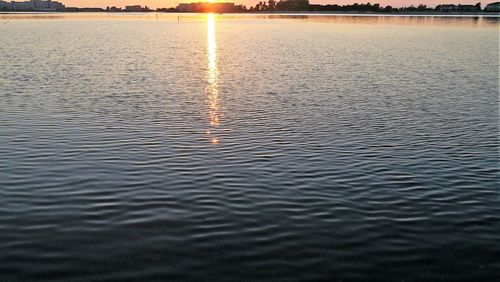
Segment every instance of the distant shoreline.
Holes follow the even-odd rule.
[[[379,12],[381,13],[373,12],[340,12],[326,11],[322,12],[296,11],[281,11],[279,12],[243,12],[221,13],[213,13],[216,14],[239,14],[243,15],[247,14],[252,15],[345,15],[368,16],[465,16],[469,17],[474,16],[479,16],[500,17],[500,13],[476,12],[447,13],[439,12],[397,12],[387,13]],[[96,11],[60,11],[62,12],[54,11],[0,11],[0,14],[87,14],[91,13],[108,14],[152,14],[156,13],[161,14],[209,14],[207,13],[185,12],[163,12],[159,11],[137,12],[118,12]]]

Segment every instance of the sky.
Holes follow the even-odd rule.
[[[205,0],[57,0],[69,7],[101,7],[112,6],[123,7],[127,5],[133,5],[138,4],[143,6],[147,6],[151,8],[167,7],[175,7],[180,2],[205,2]],[[475,4],[481,0],[378,0],[380,1],[372,0],[357,1],[355,0],[310,0],[310,3],[315,4],[342,4],[363,3],[369,2],[373,4],[378,3],[384,6],[389,5],[396,7],[424,4],[430,6],[435,6],[439,4]],[[264,0],[216,0],[216,2],[233,2],[239,4],[243,4],[248,6],[252,6],[256,3]],[[495,2],[495,0],[482,1],[482,7],[491,2]]]

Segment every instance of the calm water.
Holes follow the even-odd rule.
[[[494,18],[447,18],[421,17],[180,15],[108,15],[104,14],[48,15],[0,15],[0,281],[489,281],[500,276],[500,201],[498,155],[499,21]]]

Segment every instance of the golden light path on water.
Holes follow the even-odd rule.
[[[209,128],[207,131],[211,143],[215,144],[219,143],[219,139],[216,135],[216,131],[220,124],[221,113],[220,108],[218,85],[217,50],[215,28],[215,14],[207,14],[207,59],[208,63],[207,74],[206,99],[208,114]]]

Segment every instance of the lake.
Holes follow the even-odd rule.
[[[345,15],[303,15],[104,14],[1,14],[0,21],[0,281],[492,281],[500,276],[500,202],[498,152],[499,26],[499,17],[442,17]]]

